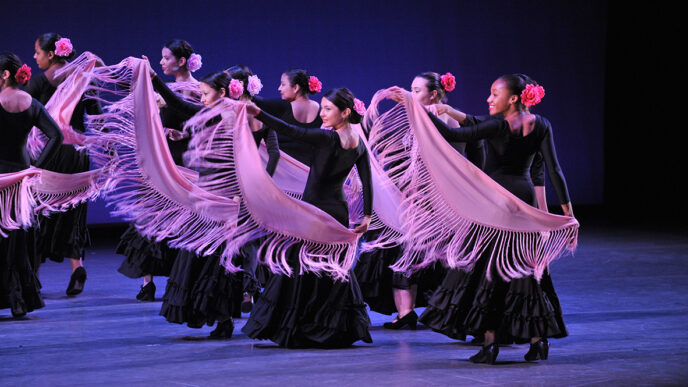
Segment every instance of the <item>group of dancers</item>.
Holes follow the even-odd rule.
[[[531,343],[525,360],[548,359],[549,338],[565,337],[567,332],[549,272],[550,262],[575,247],[578,227],[556,155],[550,121],[529,111],[544,97],[544,89],[524,74],[502,75],[492,83],[488,99],[489,115],[473,117],[443,102],[456,85],[453,75],[424,72],[413,78],[409,92],[397,86],[379,91],[367,107],[347,87],[325,91],[319,102],[309,97],[322,91],[322,83],[303,69],[288,69],[281,75],[278,100],[261,97],[262,82],[247,66],[235,65],[196,79],[193,74],[202,67],[201,57],[185,40],[175,39],[162,46],[161,72],[175,80],[165,84],[146,58],[129,58],[109,67],[88,51],[77,58],[70,39],[49,32],[36,39],[34,59],[42,72],[36,75],[11,52],[0,53],[0,125],[5,140],[0,145],[0,306],[19,318],[43,306],[38,271],[44,260],[70,261],[73,269],[66,293],[75,297],[85,288],[84,252],[89,243],[85,202],[100,194],[131,221],[116,250],[125,257],[118,271],[127,277],[144,279],[136,299],[155,301],[155,276],[169,276],[160,313],[167,321],[197,328],[216,325],[210,337],[229,340],[234,332],[233,318],[251,313],[242,330],[250,338],[267,339],[287,348],[338,348],[360,341],[370,342],[368,309],[396,317],[383,328],[415,330],[418,322],[459,341],[471,335],[483,348],[469,360],[494,365],[501,343]],[[565,216],[548,214],[544,186],[546,167]],[[381,113],[382,100],[394,106]],[[427,306],[419,317],[413,309]]]

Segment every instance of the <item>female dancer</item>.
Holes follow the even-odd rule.
[[[373,311],[385,314],[391,314],[396,310],[398,314],[394,320],[383,325],[387,329],[401,329],[405,327],[415,330],[418,317],[413,309],[417,306],[427,306],[426,292],[432,293],[442,280],[445,270],[436,264],[411,276],[406,276],[400,273],[394,273],[389,267],[400,254],[401,246],[388,249],[377,249],[363,254],[359,257],[355,270],[365,301]],[[443,75],[433,72],[427,72],[416,75],[411,86],[412,97],[424,106],[429,107],[442,103],[447,93],[453,91],[455,87],[455,78],[449,73]],[[484,155],[482,141],[472,141],[468,143],[462,142],[456,142],[450,143],[458,152],[465,156],[477,166],[482,169],[484,162]],[[450,127],[458,127],[459,123],[445,113],[439,117],[443,121]],[[374,239],[377,233],[368,233],[366,239]]]
[[[446,330],[447,324],[453,324],[455,331],[469,333],[473,335],[484,334],[484,344],[480,352],[470,358],[472,362],[494,364],[499,351],[497,340],[531,341],[530,349],[524,357],[528,361],[547,359],[549,347],[547,337],[567,337],[560,306],[548,272],[544,272],[540,281],[531,276],[506,281],[488,265],[490,249],[477,260],[469,275],[448,276],[434,294],[428,307],[419,320],[425,324],[440,331]],[[565,215],[569,216],[573,214],[564,177],[557,160],[552,137],[551,125],[547,119],[530,113],[528,109],[542,98],[544,91],[533,80],[522,74],[500,76],[492,85],[488,102],[490,115],[502,114],[505,120],[489,120],[479,123],[477,119],[447,106],[438,107],[438,112],[445,112],[464,125],[474,125],[457,128],[450,128],[436,117],[430,116],[441,133],[448,141],[466,141],[482,138],[486,140],[487,156],[486,170],[494,180],[524,201],[535,206],[536,200],[532,182],[528,173],[536,153],[541,152]]]
[[[302,69],[289,69],[282,74],[279,89],[281,100],[274,100],[258,98],[254,98],[254,102],[263,110],[287,123],[309,129],[319,129],[323,123],[320,114],[320,106],[317,102],[310,99],[307,95],[321,92],[322,83],[314,76],[309,76],[307,71]],[[296,139],[278,133],[280,149],[304,164],[310,166],[314,150],[312,144]]]
[[[70,297],[82,293],[87,275],[82,263],[85,257],[85,247],[91,242],[86,224],[88,204],[84,203],[67,212],[54,214],[48,217],[40,216],[37,237],[37,251],[42,263],[48,258],[61,263],[66,257],[71,261],[72,273],[66,292]],[[47,33],[40,36],[35,42],[35,52],[34,57],[39,68],[46,71],[32,78],[25,90],[42,104],[46,104],[62,80],[56,78],[55,73],[76,55],[69,39],[62,37],[55,33]],[[47,170],[64,173],[75,173],[88,171],[90,166],[89,156],[86,151],[77,150],[74,145],[62,144],[56,156],[45,166]],[[85,114],[93,115],[102,113],[99,102],[83,97],[75,108],[70,121],[72,128],[79,132],[85,132]]]
[[[42,151],[35,164],[42,168],[50,164],[51,160],[59,151],[63,136],[60,129],[42,105],[28,94],[18,89],[18,84],[24,84],[30,78],[30,69],[23,65],[17,56],[8,52],[0,53],[0,125],[3,129],[3,140],[0,144],[0,174],[19,171],[30,167],[29,158],[26,148],[28,135],[34,126],[40,129],[48,138]],[[30,231],[19,229],[8,232],[6,237],[0,236],[0,309],[10,308],[14,317],[21,317],[34,310],[44,306],[40,293],[40,286],[33,267],[32,256],[32,249],[29,245],[33,240]],[[0,207],[11,212],[15,210],[13,202],[2,202]],[[4,195],[0,195],[1,200],[9,199]]]
[[[131,279],[143,277],[143,284],[136,298],[141,301],[154,301],[156,288],[153,280],[153,276],[168,276],[179,250],[170,247],[164,242],[155,242],[139,234],[132,223],[121,237],[115,253],[126,256],[118,271]],[[174,39],[165,44],[162,49],[160,64],[164,74],[175,77],[175,81],[171,85],[175,91],[187,100],[198,102],[198,81],[191,75],[201,67],[200,57],[188,42],[178,39]],[[164,99],[158,97],[157,101],[160,108],[160,114],[163,126],[169,131],[167,142],[175,164],[183,166],[183,154],[187,149],[190,138],[181,135],[184,123],[189,116],[167,106]]]
[[[289,249],[287,260],[294,269],[293,276],[274,275],[269,279],[248,320],[242,331],[252,338],[269,339],[281,346],[290,347],[345,347],[359,340],[373,342],[367,329],[370,323],[357,281],[350,269],[348,282],[337,281],[329,277],[321,277],[310,272],[300,273],[298,254],[301,246],[297,244]],[[329,90],[322,99],[320,115],[324,125],[334,130],[314,130],[291,125],[274,117],[252,104],[247,105],[247,112],[281,134],[310,143],[315,147],[312,162],[302,199],[325,211],[347,228],[349,224],[349,213],[342,189],[344,183],[351,169],[356,166],[363,185],[364,212],[365,216],[362,222],[354,231],[361,233],[367,230],[372,212],[372,195],[370,166],[367,152],[362,140],[350,126],[361,121],[364,110],[360,101],[355,102],[353,94],[346,88]]]
[[[163,300],[160,314],[173,323],[187,323],[189,327],[199,328],[206,324],[211,325],[218,321],[216,329],[211,332],[210,338],[225,339],[231,338],[234,327],[232,319],[235,307],[234,297],[237,292],[240,300],[242,293],[242,275],[229,273],[220,265],[220,254],[214,254],[208,257],[199,257],[195,253],[181,249],[172,268]],[[249,87],[249,77],[253,75],[248,68],[236,66],[225,72],[214,73],[201,79],[201,101],[205,107],[211,107],[227,96],[246,101],[250,100],[251,95]],[[153,87],[162,97],[170,108],[177,110],[187,120],[202,110],[202,107],[186,102],[169,89],[158,77],[153,76]],[[263,139],[269,148],[270,160],[268,164],[268,172],[273,174],[279,157],[276,134],[253,120],[249,123],[257,146]],[[200,179],[219,171],[204,169],[200,169]],[[234,84],[230,86],[231,80],[238,80]]]

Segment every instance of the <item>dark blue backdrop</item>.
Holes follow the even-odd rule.
[[[340,2],[310,1],[195,2],[185,1],[29,1],[17,2],[4,9],[0,47],[16,53],[38,71],[32,58],[34,40],[43,32],[54,31],[70,38],[78,52],[89,50],[99,55],[109,64],[128,56],[148,55],[157,69],[162,45],[172,38],[186,38],[203,57],[204,65],[198,75],[219,70],[234,64],[247,64],[260,76],[265,86],[262,95],[275,98],[280,75],[288,67],[304,67],[321,79],[325,88],[346,86],[367,103],[377,89],[394,85],[409,86],[414,75],[424,71],[451,72],[457,77],[457,89],[449,95],[449,103],[470,113],[483,114],[487,112],[486,100],[491,82],[500,74],[518,72],[529,74],[546,88],[547,96],[534,111],[548,117],[553,124],[558,155],[567,179],[574,204],[603,204],[603,154],[604,94],[607,11],[607,2],[515,2],[506,0],[470,2],[450,1],[349,1],[344,5]],[[94,203],[89,214],[90,223],[109,222],[109,218],[101,203]],[[551,204],[557,201],[549,188]]]

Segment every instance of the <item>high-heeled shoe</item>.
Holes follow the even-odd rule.
[[[233,320],[231,318],[222,322],[218,322],[216,329],[211,332],[209,338],[221,340],[222,339],[230,339],[232,336],[234,328]]]
[[[476,354],[470,357],[469,360],[474,363],[484,363],[494,365],[499,352],[499,347],[495,342],[487,346],[483,346],[481,350]]]
[[[401,317],[397,317],[397,322],[388,322],[383,324],[383,329],[389,329],[398,330],[403,328],[407,325],[410,329],[415,331],[417,327],[417,323],[418,317],[414,310]]]
[[[66,293],[69,296],[74,296],[79,294],[83,291],[85,283],[87,276],[85,269],[81,266],[74,270],[70,278],[70,281],[67,288]]]
[[[155,301],[155,294],[156,288],[155,284],[151,281],[146,284],[147,285],[142,285],[139,293],[137,294],[136,299],[140,301]]]
[[[549,346],[546,338],[542,338],[536,342],[531,344],[528,352],[524,356],[525,361],[546,360],[548,359]]]

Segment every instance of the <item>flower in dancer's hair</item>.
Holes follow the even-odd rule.
[[[308,83],[309,87],[309,91],[312,93],[317,93],[321,91],[322,89],[322,84],[317,77],[313,76],[310,76],[309,79]]]
[[[69,56],[72,52],[73,50],[73,46],[69,38],[60,38],[55,44],[55,53],[56,55],[61,57],[65,57]]]
[[[354,109],[358,114],[362,116],[365,115],[366,109],[364,102],[356,98],[354,98]]]
[[[244,93],[244,89],[243,84],[240,80],[236,79],[232,79],[230,82],[229,87],[229,96],[233,99],[239,99],[242,95]]]
[[[248,84],[247,89],[250,95],[253,96],[258,95],[261,90],[263,87],[263,85],[261,81],[257,75],[252,75],[248,77]]]
[[[522,92],[520,97],[523,104],[528,107],[533,106],[541,102],[542,99],[545,95],[545,91],[543,87],[539,85],[528,84]]]
[[[23,64],[17,71],[15,75],[15,79],[18,83],[23,85],[25,84],[30,80],[31,76],[31,68],[25,64]]]
[[[454,90],[456,85],[455,77],[450,73],[448,72],[440,77],[441,84],[443,88],[446,92],[450,92]]]
[[[202,67],[202,59],[201,55],[194,53],[195,54],[191,54],[187,61],[187,67],[189,71],[194,72],[198,70]]]

